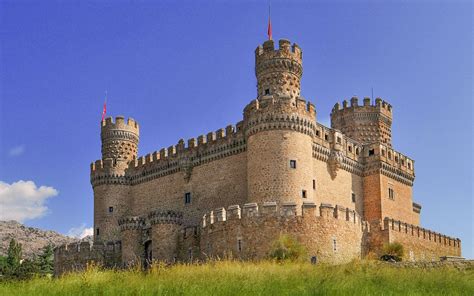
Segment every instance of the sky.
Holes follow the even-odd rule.
[[[100,157],[100,121],[105,90],[108,94],[107,114],[136,118],[141,128],[139,154],[143,155],[177,143],[180,138],[188,139],[241,121],[244,106],[256,97],[256,80],[254,74],[254,49],[266,40],[268,1],[3,1],[0,8],[0,220],[15,219],[28,225],[79,236],[89,233],[93,223],[93,194],[89,179],[89,164]],[[394,148],[415,160],[414,201],[422,204],[421,223],[423,227],[462,239],[463,255],[473,259],[473,110],[472,3],[465,1],[272,1],[273,39],[286,38],[299,44],[303,51],[302,96],[316,104],[318,122],[329,125],[329,113],[335,103],[356,95],[360,98],[367,96],[381,97],[393,105],[392,137]]]

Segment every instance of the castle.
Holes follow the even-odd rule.
[[[108,266],[120,266],[157,260],[171,263],[229,256],[246,260],[266,258],[273,242],[283,234],[291,235],[306,248],[309,257],[316,257],[319,262],[341,263],[373,254],[380,256],[384,244],[397,241],[405,247],[405,260],[438,260],[440,256],[461,256],[461,241],[419,226],[421,206],[413,201],[414,160],[393,149],[391,140],[392,106],[384,100],[352,97],[349,102],[336,103],[331,113],[331,129],[317,122],[315,106],[300,95],[300,83],[303,71],[301,47],[286,40],[280,40],[277,49],[273,40],[267,40],[255,50],[255,72],[257,80],[257,97],[244,108],[242,122],[186,141],[182,139],[175,145],[138,158],[139,124],[131,118],[125,121],[124,117],[107,118],[101,123],[102,159],[91,164],[91,182],[94,193],[94,244],[84,243],[58,247],[55,251],[56,273],[83,267],[87,261],[94,260]]]

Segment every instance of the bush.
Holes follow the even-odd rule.
[[[384,246],[383,251],[384,252],[380,259],[384,261],[394,261],[398,262],[403,260],[402,259],[404,254],[404,250],[403,245],[397,242],[392,242],[394,243],[389,243]]]
[[[304,247],[297,240],[292,237],[288,235],[281,235],[277,240],[273,242],[272,247],[269,254],[269,258],[279,261],[286,261],[284,260],[294,261],[304,259],[306,256],[306,251]]]

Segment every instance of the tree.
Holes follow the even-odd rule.
[[[22,246],[19,242],[18,244],[14,239],[11,239],[7,253],[7,268],[12,271],[13,271],[17,270],[20,265],[21,261],[22,251]]]
[[[42,275],[49,275],[53,273],[54,267],[54,256],[53,249],[51,245],[48,245],[44,247],[42,252],[38,257],[36,261],[39,273]]]
[[[403,245],[397,242],[396,242],[385,244],[383,250],[384,254],[381,256],[381,260],[388,261],[397,261],[397,262],[402,260],[404,254],[404,250]]]
[[[297,240],[292,237],[288,235],[281,235],[278,239],[274,241],[271,249],[269,255],[269,257],[278,261],[286,261],[284,260],[294,261],[299,260],[304,258],[306,254],[306,250]]]

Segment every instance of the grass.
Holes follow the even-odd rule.
[[[17,282],[0,282],[0,295],[173,295],[352,295],[474,295],[474,269],[461,271],[451,268],[422,269],[418,268],[397,268],[375,262],[353,262],[349,264],[336,266],[312,265],[305,263],[286,263],[282,264],[270,262],[247,263],[227,261],[220,261],[199,265],[177,265],[170,267],[157,266],[145,273],[138,270],[118,271],[103,271],[96,267],[90,268],[86,272],[69,274],[57,279],[39,278]]]

